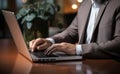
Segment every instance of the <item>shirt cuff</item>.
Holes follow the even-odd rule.
[[[51,38],[47,38],[45,39],[49,41],[53,44],[55,44],[55,40]]]
[[[76,45],[76,55],[82,55],[82,46],[80,45]]]

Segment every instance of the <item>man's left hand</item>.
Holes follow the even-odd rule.
[[[58,52],[56,51],[60,52],[63,52],[69,55],[75,55],[76,53],[76,45],[74,44],[67,43],[63,42],[63,43],[54,44],[47,49],[45,50],[45,54],[48,55],[49,55],[54,52]]]

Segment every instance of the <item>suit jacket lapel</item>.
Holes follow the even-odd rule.
[[[85,28],[86,28],[86,25],[88,21],[89,15],[90,13],[92,3],[91,0],[87,0],[85,5],[85,4],[81,6],[80,12],[78,16],[80,18],[78,19],[80,21],[80,27],[79,27],[79,42],[78,43],[82,43],[83,42],[84,34],[85,34]],[[84,10],[84,9],[86,9]],[[80,17],[79,16],[80,16]]]
[[[99,23],[99,21],[100,21],[103,14],[108,3],[108,1],[105,2],[105,3],[101,5],[97,18],[95,24],[93,32],[94,32],[96,28]]]

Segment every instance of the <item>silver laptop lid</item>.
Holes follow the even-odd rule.
[[[20,53],[24,56],[31,61],[32,61],[32,59],[29,52],[26,44],[22,35],[21,31],[19,27],[19,25],[16,19],[16,16],[14,14],[14,12],[13,12],[2,10],[4,17],[7,23],[13,38],[16,45],[19,53]]]

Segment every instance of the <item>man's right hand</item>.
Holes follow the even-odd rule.
[[[32,52],[36,51],[34,50],[39,50],[40,51],[46,49],[52,45],[53,44],[49,41],[43,38],[40,38],[33,40],[29,42],[29,46]]]

